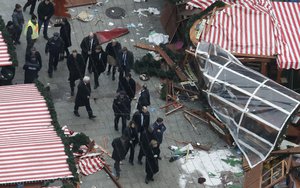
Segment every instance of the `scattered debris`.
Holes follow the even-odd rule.
[[[115,24],[113,22],[109,22],[108,24],[109,26],[113,26]]]
[[[160,13],[160,11],[156,8],[150,7],[147,9],[141,9],[141,8],[137,10],[134,10],[133,13],[138,13],[139,18],[140,17],[143,16],[148,17],[148,15],[143,13],[144,12],[149,12],[151,14],[155,15],[159,15]]]
[[[84,22],[88,22],[93,20],[94,19],[94,15],[91,14],[86,11],[81,11],[76,17],[77,19]]]
[[[165,35],[161,33],[156,33],[155,31],[151,31],[148,37],[149,44],[150,43],[152,43],[156,45],[165,44],[169,42],[169,36],[167,35]]]

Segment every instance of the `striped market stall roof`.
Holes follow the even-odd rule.
[[[64,145],[51,124],[51,118],[45,101],[34,84],[20,84],[22,85],[2,86],[0,88],[0,185],[24,182],[29,182],[51,180],[56,179],[69,178],[73,177],[66,160],[68,158],[64,150]]]
[[[10,59],[10,55],[8,53],[8,49],[7,45],[4,40],[1,31],[0,34],[0,67],[3,66],[8,66],[12,65],[12,61]]]
[[[277,62],[280,68],[289,69],[300,69],[300,47],[297,43],[300,39],[300,31],[299,27],[300,23],[300,3],[284,2],[271,2],[267,0],[241,0],[237,1],[227,0],[223,0],[231,6],[229,6],[218,12],[208,20],[206,21],[204,29],[199,37],[199,41],[204,41],[220,45],[223,48],[231,52],[246,54],[261,55],[265,55],[272,56],[278,54]],[[197,8],[205,9],[215,1],[211,0],[191,0],[187,5]]]

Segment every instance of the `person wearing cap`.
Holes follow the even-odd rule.
[[[77,53],[77,50],[73,50],[71,55],[69,55],[67,61],[67,65],[69,72],[69,77],[68,79],[70,84],[71,92],[71,96],[74,96],[74,93],[75,81],[79,79],[82,80],[85,74],[85,64],[83,58],[81,54]]]
[[[14,45],[18,44],[17,43],[17,30],[12,21],[8,21],[6,25],[6,29],[9,34],[9,36],[10,36],[12,40]]]
[[[56,32],[52,35],[54,36],[48,40],[45,49],[45,54],[47,55],[49,51],[49,56],[48,73],[49,77],[52,78],[53,70],[56,72],[59,59],[59,54],[64,52],[64,43],[60,36],[58,32]]]
[[[69,50],[68,48],[72,46],[71,37],[71,28],[70,23],[69,23],[67,18],[65,16],[63,19],[62,17],[62,22],[54,24],[54,27],[60,27],[60,36],[64,42],[64,49],[66,53],[66,57],[68,58],[70,54]]]
[[[92,56],[92,71],[94,74],[94,78],[95,84],[94,88],[95,90],[98,86],[99,88],[99,81],[98,81],[100,74],[104,72],[106,70],[107,62],[107,54],[103,49],[101,45],[98,45],[96,48],[95,52]]]
[[[49,0],[45,0],[41,1],[38,7],[37,14],[38,12],[39,33],[43,24],[44,25],[43,34],[44,38],[47,40],[49,40],[47,30],[48,32],[48,26],[51,18],[54,14],[54,7],[53,3]]]
[[[141,111],[143,106],[144,106],[148,107],[151,103],[150,102],[150,97],[149,90],[148,90],[146,85],[143,85],[141,91],[140,90],[140,95],[138,99],[137,105],[137,109],[140,111]]]
[[[114,98],[112,107],[114,112],[115,117],[114,120],[114,127],[117,132],[118,130],[118,126],[119,120],[121,117],[122,121],[122,132],[123,134],[125,127],[126,129],[126,121],[130,119],[130,115],[131,109],[130,101],[125,91],[120,91],[118,95]]]
[[[15,7],[15,8],[12,15],[12,20],[16,30],[16,39],[15,43],[18,44],[20,44],[20,38],[22,31],[24,23],[24,19],[22,11],[22,6],[20,4],[16,4]]]
[[[109,43],[108,43],[105,50],[108,54],[108,68],[107,75],[110,75],[111,68],[113,67],[112,74],[112,80],[115,80],[115,77],[116,69],[119,64],[119,54],[122,48],[120,43],[114,39]]]
[[[28,22],[24,30],[24,33],[26,37],[27,45],[26,50],[26,54],[30,54],[31,50],[34,45],[36,41],[39,36],[39,31],[38,27],[37,18],[33,13],[31,17],[31,18]]]
[[[123,47],[121,51],[119,53],[119,61],[120,59],[119,63],[118,68],[119,66],[119,77],[122,77],[124,75],[128,75],[130,71],[132,64],[133,66],[134,61],[134,57],[132,52],[127,49],[127,47]]]
[[[42,59],[40,54],[36,49],[34,46],[31,50],[31,53],[26,55],[26,61],[23,67],[24,71],[25,69],[25,74],[24,83],[33,83],[35,79],[39,78],[38,77],[38,73],[42,67]]]
[[[89,73],[92,73],[92,65],[91,63],[93,54],[95,53],[96,47],[97,46],[99,45],[99,41],[96,35],[92,32],[90,32],[88,36],[83,39],[80,45],[82,51],[82,55],[84,59],[85,64],[89,63],[88,64],[88,69]],[[87,62],[88,60],[89,58],[89,62]]]
[[[90,81],[90,77],[86,76],[80,82],[78,85],[78,88],[75,101],[74,111],[74,115],[78,117],[80,117],[80,115],[78,111],[79,107],[84,106],[85,106],[89,116],[89,119],[92,119],[96,117],[96,116],[93,115],[93,112],[90,106],[90,101],[89,101],[91,93]]]

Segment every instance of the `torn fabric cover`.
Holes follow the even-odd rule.
[[[208,101],[216,117],[227,126],[236,143],[246,158],[251,168],[255,166],[266,159],[277,143],[279,138],[282,134],[292,116],[298,111],[300,102],[300,95],[292,90],[284,87],[255,71],[244,66],[229,52],[214,44],[205,42],[198,43],[196,54],[196,58],[204,77],[205,83],[208,89],[206,90]]]

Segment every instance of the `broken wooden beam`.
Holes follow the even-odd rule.
[[[297,147],[289,148],[281,150],[272,151],[271,154],[300,154],[300,147],[299,146]]]
[[[187,92],[195,95],[199,95],[201,93],[199,92],[198,92],[186,89],[181,87],[175,86],[173,86],[173,88],[178,90]]]
[[[146,50],[153,51],[157,52],[157,48],[156,50],[155,45],[150,45],[142,43],[138,43],[133,46],[139,48]]]
[[[196,114],[189,110],[184,110],[184,112],[197,119],[202,121],[206,123],[208,123],[208,120],[206,116],[206,112],[205,114],[204,112],[202,116],[200,116],[197,114]]]
[[[117,181],[117,180],[112,174],[107,165],[108,164],[104,164],[104,168],[103,166],[104,171],[108,174],[111,179],[115,184],[118,188],[122,188],[121,184]]]
[[[174,108],[174,109],[171,110],[166,113],[165,112],[165,116],[171,115],[170,114],[175,112],[180,109],[184,107],[184,105],[180,104],[182,105],[178,105],[180,106]]]
[[[190,124],[193,128],[195,130],[197,130],[197,128],[192,122],[190,118],[187,113],[183,113],[185,118]]]

